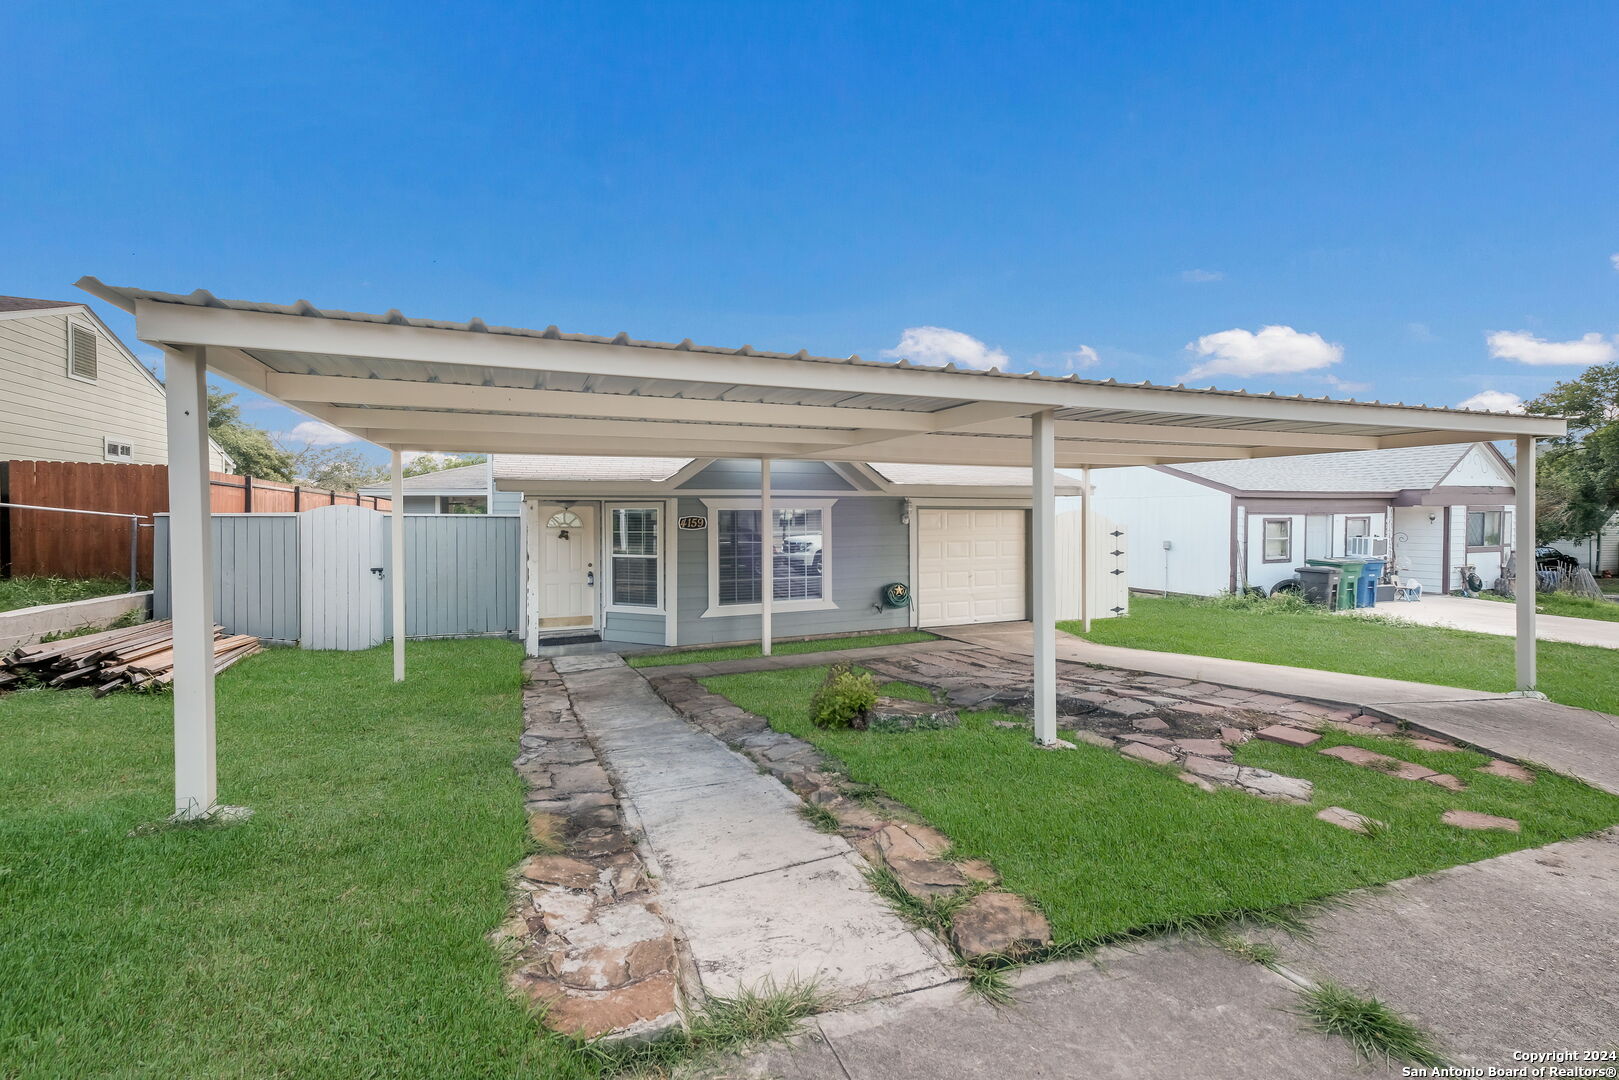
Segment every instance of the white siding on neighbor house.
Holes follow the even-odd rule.
[[[1492,487],[1511,486],[1514,482],[1514,477],[1498,458],[1481,445],[1475,445],[1440,482],[1440,487]]]
[[[165,398],[161,388],[88,318],[57,314],[0,319],[0,399],[7,404],[0,412],[0,460],[105,461],[105,439],[127,442],[134,449],[130,461],[139,465],[167,463]],[[97,334],[97,378],[92,382],[67,375],[69,320]],[[217,450],[210,449],[210,468],[226,472],[227,463]]]
[[[1246,585],[1268,591],[1279,582],[1296,576],[1293,568],[1303,564],[1306,515],[1263,512],[1259,511],[1245,512],[1243,516],[1247,550]],[[1263,538],[1264,522],[1268,519],[1285,519],[1291,522],[1291,547],[1287,559],[1277,562],[1265,562],[1263,556]]]
[[[1151,468],[1094,469],[1091,475],[1096,491],[1096,513],[1120,525],[1125,532],[1128,585],[1132,589],[1211,595],[1229,588],[1231,559],[1231,495]],[[1172,548],[1166,552],[1162,544],[1167,540]]]
[[[1582,566],[1596,573],[1606,572],[1613,573],[1619,572],[1619,514],[1608,521],[1599,533],[1580,540],[1554,541],[1550,546],[1578,560]]]
[[[1400,579],[1414,578],[1429,592],[1438,593],[1444,591],[1447,575],[1443,563],[1444,507],[1402,506],[1394,509],[1394,527],[1391,537],[1395,567]],[[1434,521],[1429,521],[1429,514],[1434,515]]]

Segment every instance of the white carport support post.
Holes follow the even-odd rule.
[[[1044,410],[1031,416],[1031,431],[1033,478],[1031,526],[1032,532],[1032,562],[1033,684],[1035,741],[1048,747],[1057,741],[1056,724],[1055,592],[1056,584],[1054,464],[1055,458],[1055,420],[1053,410]]]
[[[391,502],[390,517],[391,567],[390,571],[391,605],[391,629],[393,648],[393,680],[401,683],[405,677],[405,598],[404,527],[403,465],[401,450],[393,447],[391,457]]]
[[[1090,572],[1091,558],[1090,543],[1093,524],[1092,511],[1092,490],[1089,465],[1082,468],[1082,497],[1080,531],[1080,566],[1079,570],[1081,615],[1084,633],[1088,634],[1091,630],[1091,589]]]
[[[1515,643],[1516,685],[1519,691],[1534,692],[1537,680],[1535,608],[1537,596],[1537,585],[1535,549],[1536,537],[1536,459],[1534,436],[1518,436],[1516,440],[1515,481],[1516,504],[1514,549],[1516,556],[1516,639]]]
[[[175,754],[175,817],[192,820],[210,813],[217,801],[213,648],[214,586],[207,404],[206,361],[200,348],[168,349],[165,372],[170,526],[171,608],[173,643],[173,703]]]
[[[773,523],[771,488],[771,460],[761,457],[760,462],[760,570],[761,584],[760,627],[761,655],[766,656],[772,655],[772,613],[774,578]]]

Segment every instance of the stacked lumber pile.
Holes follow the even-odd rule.
[[[55,688],[93,687],[96,698],[124,688],[156,689],[172,683],[174,662],[172,622],[159,621],[47,643],[21,647],[0,661],[0,689],[39,684]],[[250,635],[225,635],[221,626],[214,626],[214,671],[219,673],[240,660],[263,649],[258,638]]]

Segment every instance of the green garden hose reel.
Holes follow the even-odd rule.
[[[905,583],[895,582],[884,586],[882,590],[883,601],[889,607],[897,608],[906,606],[910,603],[911,593],[909,587]]]

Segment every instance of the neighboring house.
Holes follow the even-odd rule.
[[[165,396],[162,384],[84,303],[0,296],[0,401],[0,460],[30,460],[167,464]],[[233,465],[217,445],[210,444],[210,469],[230,473]]]
[[[408,514],[477,514],[516,515],[521,511],[522,497],[519,493],[492,491],[490,461],[440,470],[403,478],[404,512]],[[391,484],[381,484],[358,489],[361,495],[387,498],[391,497]]]
[[[1619,515],[1614,515],[1599,532],[1583,539],[1552,542],[1550,546],[1578,560],[1580,565],[1595,574],[1619,574]]]
[[[747,641],[759,635],[761,558],[767,547],[773,554],[772,625],[778,637],[1023,619],[1028,617],[1028,525],[1031,481],[1029,469],[780,461],[772,462],[772,523],[761,531],[757,460],[497,455],[492,462],[496,489],[522,499],[526,638],[532,648],[548,636],[596,633],[609,640],[660,645]],[[1078,615],[1077,555],[1065,560],[1059,538],[1059,564],[1069,571],[1058,606],[1059,618]],[[1123,610],[1122,574],[1093,573],[1092,580],[1107,578],[1108,594],[1097,584],[1091,611],[1102,615],[1102,604]],[[884,604],[884,587],[896,582],[913,591],[913,603],[899,608]],[[1078,495],[1077,483],[1060,478],[1058,495]],[[1093,560],[1108,558],[1101,543],[1093,545]]]
[[[1119,523],[1127,533],[1131,588],[1203,595],[1246,587],[1270,588],[1288,577],[1308,558],[1344,556],[1352,536],[1387,537],[1390,557],[1401,578],[1414,578],[1435,593],[1457,591],[1460,566],[1472,565],[1487,588],[1498,576],[1512,545],[1514,484],[1511,465],[1491,443],[1476,443],[1093,471],[1098,512]]]

